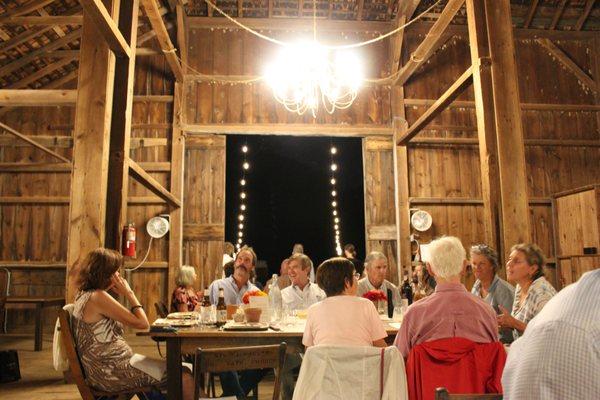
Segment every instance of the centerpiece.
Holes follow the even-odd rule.
[[[365,293],[361,296],[373,302],[379,314],[383,314],[387,312],[387,297],[385,293],[379,290],[371,290]]]
[[[250,298],[255,296],[260,297],[265,297],[269,295],[261,290],[251,290],[253,291],[248,291],[243,295],[242,300],[244,304],[244,313],[246,318],[246,322],[260,322],[260,317],[262,313],[262,309],[258,307],[250,307]]]

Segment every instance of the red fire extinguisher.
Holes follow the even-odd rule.
[[[135,224],[131,223],[123,227],[122,236],[122,255],[125,256],[135,258],[136,256],[136,233]]]

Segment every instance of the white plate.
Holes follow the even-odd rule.
[[[174,312],[176,313],[171,313],[167,315],[168,320],[169,319],[193,319],[197,318],[198,314],[199,313],[193,312]]]

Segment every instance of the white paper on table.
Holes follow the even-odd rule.
[[[258,308],[262,309],[260,320],[261,323],[270,323],[271,319],[270,309],[269,304],[269,298],[266,296],[249,296],[249,306],[254,308]]]

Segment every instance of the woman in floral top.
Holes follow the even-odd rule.
[[[507,269],[507,279],[516,283],[515,295],[511,314],[504,307],[500,306],[502,313],[498,317],[499,328],[512,328],[515,339],[523,334],[530,320],[534,318],[551,298],[555,295],[556,291],[543,275],[544,256],[540,248],[534,244],[519,244],[512,247],[510,255],[506,265]]]
[[[171,312],[185,312],[194,311],[201,301],[202,296],[202,292],[196,292],[193,286],[197,277],[195,270],[193,266],[187,266],[183,265],[179,271],[176,280],[177,287],[172,294],[171,305]]]

